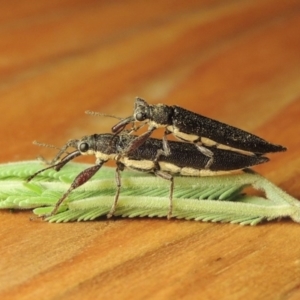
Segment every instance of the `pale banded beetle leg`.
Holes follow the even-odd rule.
[[[114,214],[116,209],[119,198],[121,187],[121,180],[120,171],[122,171],[124,170],[124,166],[122,163],[118,162],[117,163],[117,167],[115,171],[116,190],[116,192],[114,197],[114,201],[112,206],[108,214],[107,213],[107,218],[111,218]]]
[[[163,145],[162,149],[157,150],[157,152],[154,162],[156,163],[158,162],[161,155],[165,156],[169,156],[171,153],[171,152],[167,139],[167,135],[170,133],[167,131],[165,131],[162,139],[162,147]]]
[[[207,148],[198,143],[195,143],[196,148],[203,154],[208,157],[210,158],[206,165],[205,164],[205,169],[209,169],[212,164],[214,160],[213,156],[213,152]]]
[[[153,173],[157,176],[170,181],[169,198],[169,209],[167,217],[169,220],[172,216],[173,204],[173,198],[174,182],[174,178],[171,174],[167,173],[164,172],[160,170],[153,171],[155,172]]]

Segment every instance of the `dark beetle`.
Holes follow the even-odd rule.
[[[108,216],[109,218],[114,214],[117,204],[120,192],[121,184],[120,172],[126,167],[135,170],[153,173],[157,176],[161,177],[170,181],[170,205],[168,217],[171,217],[172,211],[172,200],[174,184],[173,175],[178,174],[186,176],[195,176],[223,174],[235,170],[243,169],[255,165],[267,162],[268,158],[261,156],[251,156],[231,151],[215,148],[211,148],[214,158],[209,171],[205,167],[210,158],[196,149],[192,144],[172,141],[169,142],[170,154],[166,155],[162,154],[157,158],[158,151],[164,146],[162,140],[149,138],[141,145],[126,155],[124,155],[124,151],[136,138],[136,136],[125,134],[120,135],[106,134],[95,134],[78,139],[71,140],[62,148],[52,161],[52,165],[37,172],[27,179],[29,181],[40,173],[48,169],[53,168],[58,171],[68,162],[81,155],[95,155],[96,159],[95,165],[86,169],[77,175],[70,187],[63,196],[59,199],[50,215],[54,215],[63,201],[72,191],[86,182],[101,168],[104,163],[110,160],[115,160],[117,164],[116,175],[117,188],[113,204]],[[60,158],[70,146],[76,150],[68,154],[60,160]]]
[[[207,156],[211,158],[208,162],[205,168],[209,169],[213,162],[214,156],[213,151],[213,147],[246,154],[251,155],[259,156],[267,153],[285,151],[285,147],[273,144],[257,136],[240,129],[192,112],[177,106],[168,106],[163,104],[151,105],[141,98],[136,98],[133,115],[122,120],[112,128],[112,132],[119,133],[124,129],[126,125],[132,122],[143,122],[149,126],[148,131],[140,136],[129,146],[128,151],[137,148],[147,140],[155,129],[160,128],[165,128],[163,151],[166,155],[170,152],[166,139],[166,135],[171,133],[180,140],[186,142],[194,143],[198,150]]]

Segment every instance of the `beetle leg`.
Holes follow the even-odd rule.
[[[170,185],[169,200],[169,209],[167,217],[169,220],[172,216],[173,204],[173,199],[174,181],[174,177],[170,174],[163,172],[159,170],[154,171],[154,173],[157,176],[170,181]]]
[[[207,148],[197,143],[195,143],[195,145],[200,152],[206,156],[210,158],[207,163],[205,167],[205,169],[209,169],[214,160],[213,157],[213,152],[211,151]]]
[[[171,133],[170,132],[166,130],[164,133],[162,141],[163,143],[163,153],[165,156],[169,156],[171,153],[171,152],[167,139],[167,135]]]
[[[171,174],[161,171],[160,168],[159,164],[157,160],[155,160],[154,163],[154,174],[157,176],[170,181],[169,200],[169,209],[167,217],[169,220],[172,216],[173,204],[173,198],[174,182],[174,178]]]
[[[156,165],[161,155],[165,156],[169,156],[171,153],[171,152],[168,141],[167,140],[167,135],[170,133],[167,131],[166,130],[163,136],[162,141],[163,149],[159,149],[157,152],[156,156],[154,160],[154,162]]]
[[[136,138],[132,141],[124,152],[123,155],[127,155],[132,152],[134,151],[146,142],[146,140],[150,137],[152,133],[156,128],[154,127],[152,128],[151,128],[146,132]]]
[[[70,153],[59,162],[38,171],[29,177],[27,178],[27,182],[31,181],[31,180],[39,174],[45,171],[46,170],[53,168],[54,170],[58,171],[65,165],[70,161],[75,158],[81,155],[81,153],[77,150],[71,153]]]
[[[128,132],[128,134],[132,134],[132,133],[137,131],[144,127],[146,124],[147,123],[142,123],[142,124],[138,126],[137,127],[135,123],[133,123],[131,128]]]
[[[124,168],[124,166],[122,163],[118,162],[117,163],[117,167],[115,172],[115,176],[116,186],[117,186],[115,195],[113,204],[108,214],[107,213],[107,218],[111,218],[114,215],[117,205],[120,193],[121,185],[121,181],[120,170],[121,172]]]
[[[102,166],[104,162],[105,161],[101,161],[100,163],[82,171],[77,176],[74,180],[69,188],[63,195],[56,203],[53,210],[48,214],[47,214],[42,217],[49,217],[55,215],[57,211],[62,203],[72,191],[87,182]]]

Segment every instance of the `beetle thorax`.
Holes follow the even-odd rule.
[[[161,104],[153,106],[152,107],[151,105],[149,114],[150,118],[149,119],[150,123],[156,127],[165,127],[172,124],[173,109],[169,106]]]

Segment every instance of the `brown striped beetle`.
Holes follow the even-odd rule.
[[[168,155],[161,153],[158,158],[157,154],[163,146],[163,142],[158,139],[148,138],[138,147],[124,155],[124,149],[128,149],[137,137],[133,135],[123,134],[118,135],[108,134],[95,134],[90,136],[86,136],[78,140],[77,139],[71,140],[63,146],[52,161],[50,166],[38,171],[27,179],[28,182],[45,170],[53,168],[58,171],[69,162],[80,155],[95,155],[96,159],[95,165],[84,170],[78,174],[67,191],[62,196],[57,202],[52,212],[48,216],[54,215],[57,211],[59,207],[72,191],[85,183],[101,168],[103,164],[110,160],[116,161],[116,192],[111,209],[107,216],[110,217],[114,214],[118,201],[121,187],[121,181],[120,172],[126,167],[134,170],[151,173],[170,181],[170,189],[169,196],[170,202],[168,216],[169,219],[172,214],[172,203],[174,184],[173,175],[178,174],[184,176],[205,176],[226,174],[234,170],[239,170],[269,161],[268,157],[258,156],[250,156],[237,152],[216,148],[210,148],[214,158],[208,171],[206,165],[211,158],[196,149],[193,144],[171,141],[167,142],[170,152]],[[61,159],[61,157],[69,147],[76,149],[70,153]]]
[[[166,136],[171,133],[178,139],[184,142],[193,143],[201,153],[210,158],[205,168],[209,170],[215,158],[213,149],[217,148],[249,155],[260,156],[267,153],[285,151],[285,147],[272,144],[257,136],[240,129],[192,112],[177,106],[168,106],[163,104],[151,105],[141,98],[136,98],[133,115],[122,120],[112,128],[112,132],[116,134],[122,132],[129,123],[144,122],[139,128],[148,123],[148,130],[134,140],[127,150],[129,152],[139,147],[151,136],[152,132],[158,128],[164,128],[163,147],[158,154],[169,155],[171,150],[168,144]]]

